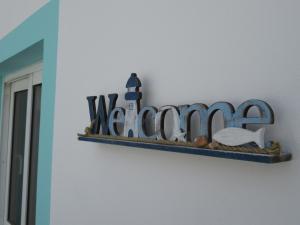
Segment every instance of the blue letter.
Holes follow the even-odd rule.
[[[151,115],[151,119],[155,124],[155,117],[158,110],[154,107],[150,106],[149,107],[145,107],[139,112],[138,119],[138,129],[139,137],[143,138],[156,139],[156,134],[151,135],[147,136],[146,133],[146,127],[145,120],[148,113],[152,114]]]
[[[234,115],[234,123],[235,127],[244,128],[246,127],[246,124],[273,124],[274,122],[274,113],[270,105],[263,101],[261,100],[253,99],[245,102],[240,105],[236,111]],[[253,105],[257,107],[261,115],[257,117],[247,117],[247,114],[249,110]]]
[[[109,105],[109,109],[108,114],[106,108],[105,98],[103,95],[99,96],[99,100],[97,112],[96,114],[96,109],[95,100],[98,98],[95,96],[91,96],[87,97],[89,108],[90,119],[92,124],[92,134],[99,134],[100,128],[101,125],[102,127],[102,133],[103,135],[107,135],[109,134],[107,117],[111,114],[110,113],[115,107],[118,96],[117,94],[112,94],[108,95],[110,101]]]
[[[123,108],[119,107],[112,109],[110,116],[109,117],[109,130],[111,134],[111,135],[115,136],[119,136],[120,135],[120,131],[119,133],[117,124],[123,124],[123,128],[124,128],[125,118],[125,110]]]

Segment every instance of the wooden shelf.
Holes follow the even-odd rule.
[[[215,157],[221,158],[225,158],[239,160],[250,161],[262,163],[275,163],[287,161],[291,160],[292,156],[290,153],[285,153],[285,152],[280,155],[271,155],[263,154],[247,153],[227,151],[207,149],[208,148],[202,148],[183,146],[163,144],[150,142],[138,142],[129,140],[125,140],[113,138],[109,138],[98,136],[100,137],[93,137],[82,135],[78,135],[78,139],[81,141],[85,141],[92,142],[108,144],[125,146],[155,150],[182,153],[199,155]]]

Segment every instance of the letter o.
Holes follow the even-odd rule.
[[[169,106],[164,106],[160,108],[160,109],[156,115],[155,122],[155,128],[157,135],[157,139],[160,140],[166,140],[167,138],[165,134],[164,127],[164,122],[167,111],[171,110],[173,115],[173,128],[171,137],[169,138],[171,142],[172,141],[186,141],[186,132],[185,132],[181,129],[180,128],[180,117],[178,108],[175,106],[167,105]]]

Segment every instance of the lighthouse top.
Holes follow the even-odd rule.
[[[140,79],[138,78],[136,73],[132,73],[130,77],[127,82],[126,87],[127,88],[137,87],[141,87],[142,86],[141,83]]]

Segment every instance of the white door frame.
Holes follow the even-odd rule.
[[[23,171],[23,187],[22,202],[21,225],[26,225],[27,209],[28,179],[29,168],[30,150],[31,128],[32,104],[33,86],[42,83],[42,63],[40,62],[13,73],[7,75],[3,82],[3,88],[2,121],[0,133],[1,140],[0,143],[1,150],[0,155],[1,160],[0,187],[0,203],[1,217],[0,224],[7,225],[11,223],[7,222],[8,212],[8,203],[10,171],[10,164],[12,137],[13,113],[14,99],[13,97],[15,92],[23,90],[28,90],[27,97],[27,104],[25,144],[24,154]]]

